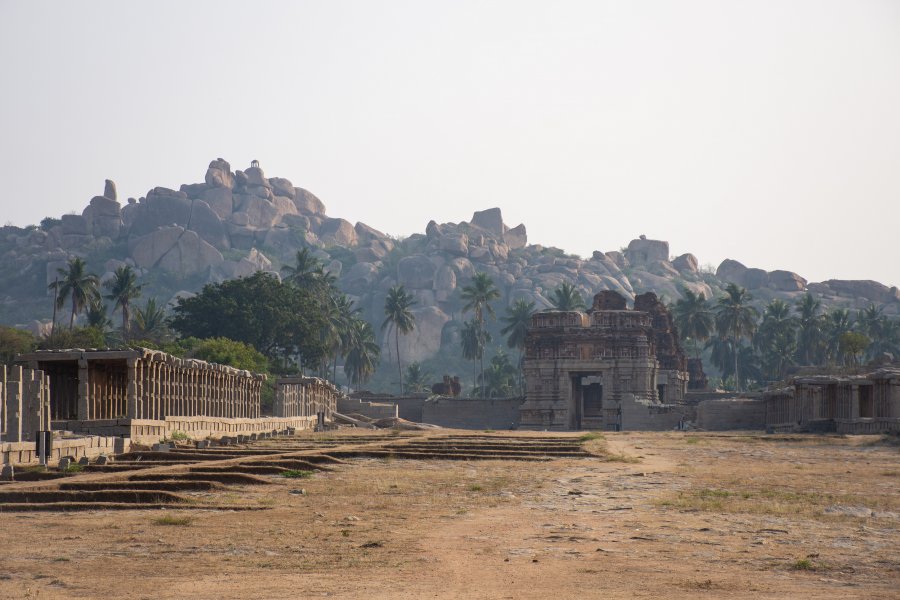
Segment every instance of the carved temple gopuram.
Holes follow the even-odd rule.
[[[655,428],[653,421],[659,421],[659,427],[672,428],[671,417],[677,422],[680,414],[670,409],[683,402],[688,386],[687,362],[669,312],[653,293],[640,294],[635,298],[633,311],[627,308],[625,298],[614,291],[603,291],[594,296],[592,308],[587,311],[546,311],[533,314],[526,336],[524,363],[526,398],[520,409],[521,427],[527,429],[566,430],[593,429],[609,430]]]

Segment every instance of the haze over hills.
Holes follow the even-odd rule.
[[[502,294],[498,307],[524,299],[546,309],[550,293],[564,282],[574,285],[588,301],[597,291],[613,289],[632,300],[635,294],[651,290],[669,302],[680,298],[685,288],[714,299],[729,282],[749,289],[760,306],[778,297],[792,303],[808,292],[822,301],[823,307],[863,308],[871,304],[883,305],[885,315],[900,315],[900,290],[874,281],[836,280],[809,282],[799,274],[784,270],[764,271],[728,258],[713,272],[700,269],[697,257],[689,253],[672,257],[667,242],[639,237],[622,250],[594,251],[591,257],[571,256],[561,249],[529,242],[525,224],[509,227],[498,207],[477,212],[467,221],[440,224],[431,220],[421,232],[402,239],[393,238],[363,223],[327,215],[325,204],[312,193],[281,177],[267,177],[258,166],[236,171],[223,158],[211,161],[202,183],[183,184],[179,190],[156,187],[140,198],[120,201],[112,181],[79,213],[44,219],[40,226],[24,228],[5,226],[0,232],[0,324],[28,324],[35,331],[45,328],[53,309],[47,287],[70,258],[80,255],[105,282],[119,265],[134,265],[145,285],[144,294],[166,302],[197,291],[205,284],[265,271],[278,273],[283,265],[292,264],[297,250],[309,247],[337,279],[338,287],[349,295],[376,329],[382,323],[385,294],[392,285],[402,284],[416,297],[416,331],[400,340],[407,360],[426,360],[450,345],[458,346],[462,319],[459,291],[478,270],[490,275]]]

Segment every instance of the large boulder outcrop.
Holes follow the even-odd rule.
[[[221,253],[211,245],[203,240],[193,231],[184,231],[172,248],[160,259],[155,267],[174,273],[182,278],[201,273],[206,272],[222,263],[224,259]]]
[[[310,192],[301,188],[295,188],[295,195],[293,200],[300,214],[309,215],[317,215],[321,216],[325,214],[326,210],[323,202]]]
[[[140,236],[148,234],[161,227],[176,225],[183,227],[187,227],[191,214],[191,202],[184,192],[172,190],[167,188],[157,187],[148,192],[146,199],[138,205],[138,212],[129,231],[132,236]]]
[[[435,272],[435,265],[426,255],[418,254],[401,259],[398,263],[397,274],[398,283],[409,289],[432,289]]]
[[[348,248],[357,245],[358,240],[356,231],[353,225],[349,222],[343,219],[337,218],[327,218],[321,225],[318,232],[318,237],[327,245],[336,245]]]
[[[441,347],[442,333],[445,324],[450,321],[450,317],[439,308],[435,306],[416,306],[410,311],[415,318],[416,326],[412,332],[406,335],[401,335],[399,341],[401,359],[404,365],[414,361],[423,361],[433,357],[438,353]],[[396,360],[393,336],[385,336],[383,344],[382,357],[386,358],[390,357],[390,361],[396,365]]]
[[[896,302],[900,302],[900,292],[897,287],[889,287],[876,281],[868,280],[842,280],[832,279],[823,282],[828,288],[841,295],[856,297],[861,297],[872,302],[884,304]]]
[[[519,249],[524,248],[527,244],[527,234],[525,224],[520,224],[515,227],[507,230],[503,236],[505,242],[510,249]]]
[[[472,216],[471,224],[494,234],[498,237],[504,235],[504,227],[501,210],[495,207],[481,211],[476,211]]]
[[[681,274],[693,274],[698,272],[699,267],[697,258],[693,254],[687,253],[676,257],[672,262],[672,266]]]
[[[205,181],[207,185],[214,188],[217,187],[232,189],[235,184],[234,174],[232,174],[230,164],[222,159],[218,158],[210,163],[205,177]]]
[[[630,242],[625,252],[625,257],[632,265],[644,265],[659,261],[668,261],[669,255],[669,244],[665,241],[647,239],[644,235],[639,238]]]
[[[745,281],[744,277],[748,269],[744,264],[732,259],[725,259],[718,267],[716,271],[716,277],[721,280],[741,286],[745,286]]]
[[[807,288],[807,280],[795,273],[784,270],[774,270],[769,273],[769,287],[777,291],[801,291]]]

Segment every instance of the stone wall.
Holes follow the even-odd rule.
[[[381,403],[371,402],[355,398],[339,398],[337,402],[337,412],[342,414],[350,416],[358,414],[376,420],[391,418],[397,418],[399,415],[398,405],[393,403]]]
[[[519,409],[522,403],[523,398],[499,398],[489,399],[467,398],[452,398],[438,397],[429,399],[423,402],[421,422],[450,428],[469,429],[487,429],[506,430],[511,428],[518,428],[520,418]]]
[[[677,429],[680,424],[690,419],[688,407],[684,405],[662,404],[633,397],[629,395],[621,399],[621,430],[663,431]]]
[[[24,368],[17,366],[10,367],[0,366],[0,441],[14,442],[33,441],[37,431],[50,429],[50,390],[49,379],[43,371]]]
[[[344,397],[344,393],[330,382],[319,378],[311,377],[296,376],[277,379],[275,383],[275,397],[273,410],[275,417],[300,417],[315,416],[320,412],[325,412],[325,418],[330,420],[337,409],[337,400]]]
[[[704,400],[697,405],[695,424],[701,429],[712,431],[733,430],[762,430],[766,428],[766,402],[761,399],[736,398],[732,399],[718,399]]]
[[[76,459],[86,456],[92,459],[102,454],[118,454],[130,451],[131,441],[124,438],[104,436],[85,436],[81,437],[57,439],[52,440],[50,457],[48,462],[51,466],[57,464],[61,457],[70,456]],[[31,441],[0,443],[0,464],[29,465],[39,464],[35,442]]]

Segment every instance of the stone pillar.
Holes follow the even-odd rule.
[[[859,389],[859,385],[854,384],[850,386],[849,392],[850,398],[850,412],[849,419],[858,419],[860,416]]]
[[[138,395],[138,383],[137,366],[138,362],[136,358],[128,358],[126,361],[126,409],[125,413],[127,418],[132,419],[139,418]]]
[[[0,365],[0,434],[4,434],[6,430],[7,418],[6,396],[7,380],[7,369],[5,365]]]
[[[78,360],[77,408],[77,420],[85,420],[89,419],[89,378],[88,361],[84,358]]]
[[[21,366],[14,366],[10,369],[6,386],[5,394],[6,404],[7,424],[5,441],[10,442],[18,442],[22,440],[22,396],[23,388],[22,383],[23,375]]]

